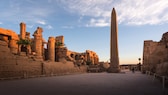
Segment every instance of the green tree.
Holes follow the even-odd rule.
[[[26,46],[31,44],[31,41],[26,39],[21,39],[17,41],[17,44],[20,45],[25,45]]]

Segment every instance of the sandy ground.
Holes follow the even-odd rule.
[[[131,73],[133,72],[126,72],[125,74],[105,73],[90,73],[75,75],[58,76],[52,77],[35,78],[19,80],[1,81],[0,82],[0,95],[168,95],[168,90],[166,87],[163,91],[161,81],[157,80],[152,81],[153,76],[148,76],[139,72]]]

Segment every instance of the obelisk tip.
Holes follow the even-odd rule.
[[[113,7],[111,14],[116,14],[115,8]]]
[[[112,12],[115,12],[115,8],[113,6]]]

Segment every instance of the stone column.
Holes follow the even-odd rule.
[[[55,37],[49,37],[48,42],[48,59],[52,61],[55,61]]]
[[[22,22],[20,24],[20,37],[21,39],[25,39],[26,33],[26,24]]]
[[[18,52],[18,48],[19,48],[17,44],[16,45],[17,41],[13,39],[11,39],[10,41],[9,39],[9,44],[10,50],[12,53],[17,54]]]
[[[35,55],[39,57],[36,57],[40,59],[41,58],[42,60],[42,32],[43,32],[42,28],[38,27],[36,31],[34,32],[33,37],[34,35],[34,40],[35,52],[36,54]]]
[[[119,66],[119,62],[118,49],[118,31],[117,18],[115,9],[113,8],[111,16],[111,30],[110,45],[110,67],[108,71],[111,73],[116,73],[120,72]]]

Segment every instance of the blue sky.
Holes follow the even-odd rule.
[[[111,11],[114,6],[118,16],[118,22],[119,38],[118,36],[119,42],[119,52],[120,64],[138,64],[138,58],[142,58],[143,50],[143,40],[150,40],[159,41],[163,33],[168,31],[168,0],[1,0],[0,7],[0,27],[3,28],[10,29],[14,31],[19,34],[20,29],[19,24],[21,22],[25,22],[27,26],[27,31],[33,34],[37,27],[42,27],[44,31],[43,36],[47,42],[49,36],[55,36],[64,35],[65,39],[65,43],[69,50],[80,52],[85,52],[85,50],[90,50],[94,51],[98,54],[100,61],[105,61],[109,60],[110,56],[110,21]]]

